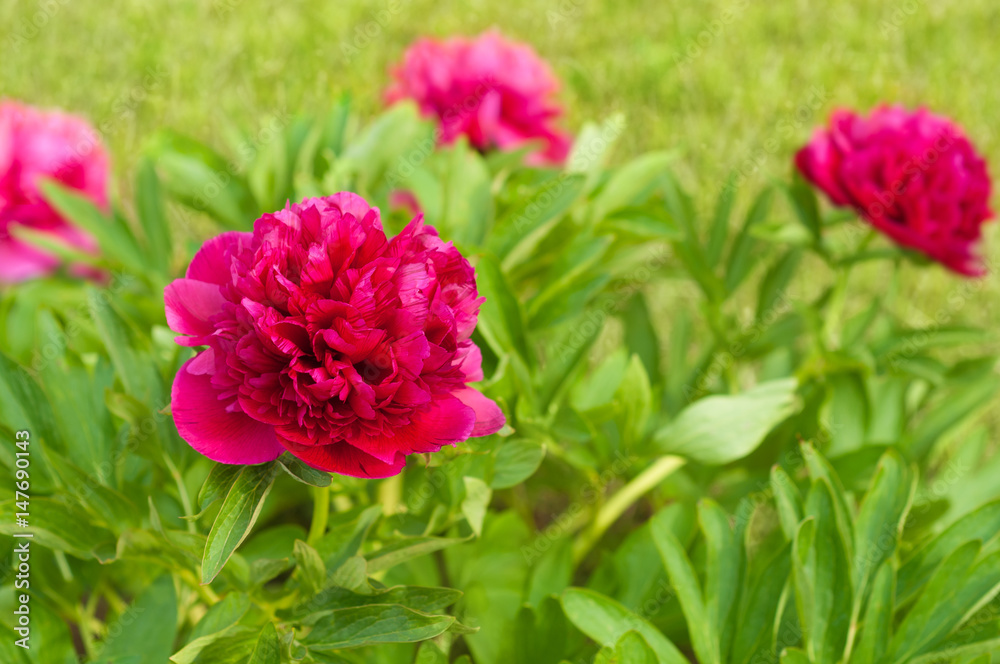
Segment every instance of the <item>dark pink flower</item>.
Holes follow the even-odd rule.
[[[82,119],[58,112],[47,112],[14,102],[0,102],[0,283],[12,283],[49,274],[58,267],[60,259],[12,237],[9,231],[11,226],[20,225],[48,233],[70,246],[88,251],[96,251],[96,243],[83,231],[69,224],[44,198],[39,186],[43,178],[51,178],[82,193],[103,209],[107,206],[108,159],[95,131]]]
[[[809,144],[796,153],[796,165],[803,175],[825,193],[836,206],[853,206],[866,221],[901,245],[921,252],[956,272],[968,276],[981,276],[985,271],[974,249],[981,236],[981,226],[993,216],[989,206],[991,183],[985,162],[954,122],[921,109],[912,113],[900,107],[883,107],[876,108],[867,118],[842,109],[833,113],[828,130],[818,130]]]
[[[408,454],[431,452],[473,437],[494,433],[504,425],[504,416],[496,404],[466,384],[482,380],[480,351],[471,340],[482,298],[478,297],[473,268],[450,243],[444,243],[419,215],[396,237],[388,241],[381,227],[379,212],[353,193],[341,193],[330,197],[309,199],[258,219],[252,233],[227,232],[206,243],[194,258],[185,276],[165,289],[167,320],[184,346],[208,346],[180,369],[172,388],[172,411],[179,433],[197,452],[226,464],[253,464],[271,461],[287,450],[315,468],[360,477],[387,477],[401,472]]]
[[[473,146],[481,150],[497,148],[511,150],[533,141],[542,143],[544,147],[529,157],[534,164],[561,164],[567,157],[572,139],[555,126],[563,110],[553,99],[560,86],[548,65],[527,45],[509,41],[496,31],[489,31],[475,38],[455,37],[445,40],[420,39],[407,50],[401,64],[392,70],[394,82],[386,92],[386,100],[391,104],[404,99],[413,99],[425,115],[436,117],[440,120],[440,143],[450,144],[460,135],[466,135]]]

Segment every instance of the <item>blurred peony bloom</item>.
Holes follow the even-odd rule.
[[[410,190],[395,190],[391,191],[388,197],[389,206],[391,210],[405,213],[411,216],[415,216],[422,213],[422,209],[416,195]]]
[[[399,474],[409,454],[439,451],[442,446],[497,432],[506,422],[500,407],[466,383],[482,380],[480,351],[470,339],[482,300],[477,294],[474,271],[467,260],[418,216],[396,237],[388,241],[381,227],[379,211],[354,194],[340,193],[330,197],[309,199],[258,219],[252,233],[228,232],[207,242],[195,256],[185,278],[174,281],[165,291],[167,319],[182,345],[207,347],[181,368],[172,386],[172,412],[180,435],[199,453],[225,464],[255,464],[273,460],[287,450],[314,468],[359,477],[378,478]]]
[[[9,228],[18,225],[48,233],[69,246],[87,251],[96,251],[97,245],[90,236],[70,224],[44,199],[39,185],[44,178],[52,178],[65,186],[79,191],[101,208],[107,209],[108,158],[96,132],[83,119],[58,112],[43,111],[11,101],[0,102],[0,283],[12,283],[50,274],[60,265],[58,258],[12,237]]]
[[[509,41],[496,31],[489,31],[475,38],[454,37],[443,41],[420,39],[407,50],[401,64],[392,70],[394,81],[385,94],[389,104],[405,99],[413,99],[424,115],[437,117],[440,122],[440,143],[448,145],[463,133],[478,150],[496,149],[513,150],[533,141],[542,143],[544,147],[530,156],[528,161],[534,164],[562,164],[568,156],[572,139],[555,126],[563,110],[553,99],[560,86],[548,65],[527,45]]]
[[[844,109],[833,113],[828,130],[818,130],[811,141],[796,154],[796,164],[799,171],[827,195],[834,205],[854,207],[860,216],[900,245],[919,251],[953,271],[968,276],[981,276],[986,272],[974,249],[980,239],[982,225],[994,215],[989,207],[991,184],[985,163],[957,125],[924,109],[910,112],[900,107],[883,106],[876,109],[866,118]]]

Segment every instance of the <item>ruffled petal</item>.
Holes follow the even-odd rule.
[[[503,427],[506,421],[504,414],[497,404],[474,388],[467,387],[454,393],[455,397],[475,412],[476,418],[470,437],[480,437],[495,433]]]
[[[210,335],[215,331],[210,319],[220,312],[225,300],[218,285],[192,279],[177,279],[165,288],[165,298],[166,317],[170,329],[183,334],[202,336]]]
[[[232,281],[231,261],[233,256],[239,254],[244,247],[249,247],[253,237],[253,233],[231,231],[219,235],[207,241],[195,255],[186,273],[187,278],[219,285],[223,285]]]
[[[256,421],[240,411],[227,410],[213,386],[209,375],[191,373],[188,368],[196,361],[192,359],[182,367],[175,378],[172,389],[172,413],[179,435],[198,452],[215,461],[226,464],[257,464],[272,461],[281,455],[285,449],[279,443],[272,427]]]
[[[456,397],[449,395],[434,398],[427,408],[414,414],[409,424],[392,429],[391,435],[353,437],[346,441],[363,452],[390,464],[398,452],[407,455],[415,453],[435,452],[445,445],[453,445],[466,440],[471,436],[476,423],[476,412]]]
[[[319,470],[338,473],[355,477],[376,479],[394,476],[400,473],[405,465],[405,456],[397,453],[387,462],[375,458],[344,442],[339,442],[322,445],[306,446],[279,438],[284,448],[310,466]]]

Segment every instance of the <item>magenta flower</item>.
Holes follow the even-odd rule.
[[[440,120],[440,143],[447,145],[464,133],[476,149],[515,149],[533,141],[542,143],[544,147],[529,157],[534,164],[560,164],[566,160],[572,139],[555,126],[563,110],[553,99],[560,86],[548,65],[527,45],[509,41],[496,31],[489,31],[475,38],[454,37],[443,41],[420,39],[407,50],[401,64],[392,70],[394,82],[386,92],[386,100],[391,104],[404,99],[413,99],[424,115]]]
[[[50,234],[70,246],[88,251],[96,250],[96,244],[90,236],[70,224],[44,199],[40,186],[42,178],[51,178],[70,188],[77,190],[104,209],[107,205],[108,159],[95,131],[82,119],[58,112],[48,112],[10,101],[0,102],[0,283],[13,283],[49,274],[59,266],[59,258],[11,237],[10,227],[19,225]]]
[[[400,473],[409,454],[439,451],[440,447],[498,431],[506,420],[496,404],[466,383],[482,380],[480,351],[470,339],[483,298],[478,297],[473,268],[450,243],[444,243],[419,215],[396,237],[388,241],[381,227],[379,212],[353,193],[341,193],[330,197],[309,199],[258,219],[252,233],[227,232],[206,243],[193,259],[185,277],[170,284],[165,293],[167,319],[182,345],[207,347],[181,368],[172,387],[172,411],[179,433],[195,450],[216,461],[229,464],[255,464],[273,460],[287,450],[316,469],[361,477],[386,477]]]
[[[989,207],[991,184],[986,165],[959,127],[951,121],[922,109],[911,113],[900,107],[876,108],[867,119],[847,110],[835,111],[828,130],[818,130],[811,141],[796,154],[796,165],[802,174],[825,193],[834,205],[854,207],[863,219],[901,245],[921,252],[957,273],[969,276],[981,276],[985,271],[975,251],[983,224],[994,215]]]

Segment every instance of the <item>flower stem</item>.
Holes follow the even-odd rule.
[[[312,487],[314,503],[313,515],[307,540],[308,544],[314,546],[325,533],[328,521],[330,508],[330,487]]]
[[[380,484],[378,490],[379,502],[382,504],[383,512],[386,516],[390,516],[398,511],[402,497],[402,475],[400,474],[384,479]]]
[[[618,491],[601,507],[590,526],[577,538],[573,548],[573,558],[575,563],[582,561],[607,530],[621,515],[629,507],[668,476],[683,466],[687,460],[677,456],[668,455],[659,459]]]

